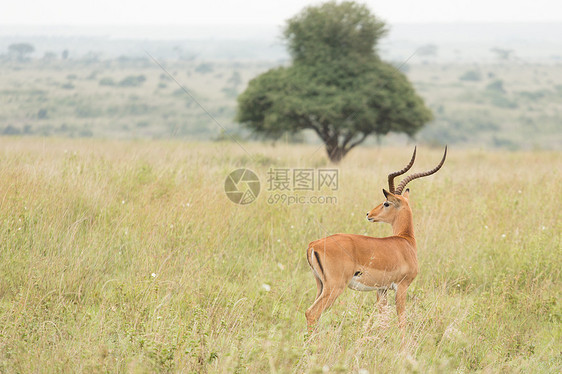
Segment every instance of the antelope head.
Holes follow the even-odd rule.
[[[443,166],[447,152],[447,147],[445,147],[443,158],[435,168],[425,172],[410,175],[402,180],[396,189],[394,186],[394,178],[407,172],[414,164],[416,153],[415,147],[410,161],[403,169],[392,173],[388,175],[389,191],[382,189],[386,200],[368,212],[366,216],[368,221],[373,222],[383,222],[393,224],[397,217],[404,211],[411,213],[408,199],[409,197],[409,189],[404,190],[406,185],[413,180],[431,175],[437,172]]]
[[[385,195],[386,201],[380,204],[367,213],[367,220],[370,222],[383,222],[387,223],[392,224],[398,215],[401,210],[410,210],[408,199],[409,189],[406,190],[403,195],[398,195],[391,193],[383,188],[383,194]]]

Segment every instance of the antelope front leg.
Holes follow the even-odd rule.
[[[406,322],[405,309],[405,305],[406,301],[407,291],[409,284],[401,283],[398,286],[396,293],[396,306],[399,322],[399,327],[401,331],[402,337],[402,341],[405,342],[405,328]]]
[[[388,304],[387,297],[387,289],[377,289],[377,299],[376,303],[378,306],[379,315],[378,313],[379,325],[382,327],[387,327],[388,317],[386,312],[387,302]],[[375,314],[373,310],[370,316],[365,325],[365,333],[369,332],[372,328],[371,324]]]
[[[384,310],[387,305],[387,289],[378,289],[377,292],[377,303],[379,307],[379,313],[381,313],[382,314]]]

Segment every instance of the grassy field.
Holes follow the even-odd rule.
[[[361,148],[353,151],[340,165],[336,204],[268,204],[267,173],[270,168],[330,168],[323,151],[311,146],[243,144],[244,149],[233,143],[192,143],[165,141],[125,141],[0,138],[0,373],[33,372],[145,372],[276,373],[483,372],[557,373],[562,370],[561,204],[561,152],[495,152],[451,149],[445,167],[434,176],[409,184],[421,271],[409,290],[407,305],[408,323],[406,349],[401,351],[396,312],[392,309],[380,315],[374,306],[376,294],[347,290],[322,318],[316,332],[307,336],[304,312],[314,299],[316,287],[304,255],[309,241],[337,232],[383,236],[391,234],[389,225],[367,223],[363,214],[382,201],[387,173],[403,166],[412,150],[404,148]],[[244,206],[231,203],[224,194],[224,180],[231,170],[247,166],[259,176],[263,189],[256,201]],[[439,160],[442,150],[421,147],[414,172],[431,167]]]
[[[218,136],[221,129],[168,74],[172,75],[228,131],[238,126],[233,123],[236,96],[250,78],[267,69],[271,64],[256,62],[248,62],[244,64],[162,61],[165,71],[148,58],[140,61],[127,59],[98,62],[69,61],[14,63],[0,65],[0,95],[5,103],[0,110],[0,134],[70,137],[149,138],[176,138],[207,139]]]

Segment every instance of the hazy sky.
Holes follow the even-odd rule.
[[[0,13],[0,26],[17,25],[138,25],[142,24],[159,25],[207,25],[214,24],[247,25],[281,25],[283,21],[292,16],[305,6],[323,2],[306,0],[239,0],[235,1],[219,0],[93,0],[86,1],[76,0],[8,0],[3,2]],[[514,0],[385,0],[370,0],[365,2],[373,12],[389,23],[419,22],[537,22],[562,21],[562,2],[553,0],[518,1]]]

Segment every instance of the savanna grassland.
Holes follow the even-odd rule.
[[[164,70],[148,57],[138,59],[124,58],[113,60],[53,60],[37,59],[24,62],[4,61],[0,65],[0,134],[81,138],[161,139],[178,138],[193,140],[224,139],[226,131],[237,137],[246,138],[250,134],[235,122],[236,99],[252,78],[281,63],[277,61],[249,61],[161,60]],[[436,118],[416,135],[423,143],[516,150],[562,150],[562,136],[559,119],[562,115],[562,64],[530,64],[514,61],[499,63],[475,64],[453,64],[423,63],[400,65]],[[395,136],[378,139],[384,144],[391,145],[406,143]],[[313,133],[307,140],[318,141]]]
[[[323,151],[313,146],[279,144],[275,147],[254,143],[199,143],[164,141],[69,140],[5,137],[0,140],[0,372],[218,372],[222,373],[305,372],[377,373],[396,372],[517,372],[556,373],[562,371],[561,200],[562,167],[560,151],[502,152],[451,149],[444,168],[435,175],[409,184],[421,271],[408,292],[406,348],[402,351],[395,310],[378,313],[375,294],[346,291],[322,318],[316,332],[307,335],[304,312],[314,299],[316,287],[304,255],[309,241],[337,232],[384,236],[392,233],[388,225],[367,223],[364,213],[382,201],[388,172],[401,168],[410,156],[411,148],[359,148],[340,163],[336,204],[268,204],[267,173],[270,168],[330,168]],[[241,207],[228,200],[224,192],[225,177],[240,166],[254,170],[263,184],[257,201]],[[414,172],[431,167],[439,160],[442,150],[420,146]]]

